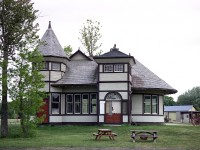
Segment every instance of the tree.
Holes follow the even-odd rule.
[[[101,47],[102,43],[98,44],[98,43],[101,38],[102,37],[100,33],[100,29],[101,27],[100,22],[94,21],[87,19],[87,20],[86,24],[83,24],[83,28],[79,30],[81,31],[79,32],[81,36],[79,39],[83,45],[86,49],[88,53],[90,56],[99,55],[102,53],[102,50],[96,51]]]
[[[38,51],[37,49],[32,50],[29,46],[34,44],[32,40],[33,39],[27,39],[26,43],[20,48],[19,53],[13,65],[13,76],[14,78],[13,83],[16,85],[11,87],[10,90],[10,94],[13,101],[14,107],[15,112],[19,115],[20,119],[20,122],[23,135],[25,137],[29,136],[31,133],[31,129],[40,121],[39,118],[35,117],[36,113],[39,112],[41,106],[42,106],[43,102],[43,98],[47,97],[46,96],[44,91],[43,93],[41,90],[44,86],[44,82],[42,82],[43,77],[44,76],[40,74],[40,70],[42,69],[43,65],[41,65],[43,59],[41,55]],[[27,42],[29,42],[29,43],[27,46]]]
[[[200,87],[195,87],[182,94],[178,97],[177,103],[180,105],[194,105],[198,110],[200,107]]]
[[[173,98],[174,97],[164,96],[164,105],[167,106],[175,106],[176,104],[176,103]]]
[[[31,39],[32,40],[36,40],[37,36],[34,35],[37,28],[37,26],[32,24],[37,19],[36,15],[37,11],[33,9],[33,3],[31,3],[31,0],[1,0],[0,3],[0,51],[1,51],[0,55],[0,59],[1,75],[0,73],[1,79],[1,85],[2,89],[1,93],[2,97],[1,122],[1,136],[3,137],[7,137],[8,133],[8,116],[7,112],[8,108],[7,109],[8,97],[8,85],[11,84],[11,75],[12,70],[11,65],[8,65],[13,61],[15,61],[15,57],[18,53],[17,51],[21,48],[27,44],[30,44]],[[29,42],[25,43],[28,38]]]
[[[70,56],[73,50],[71,46],[72,45],[67,45],[69,46],[65,46],[64,49],[65,52],[67,56]]]

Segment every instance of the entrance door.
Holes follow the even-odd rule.
[[[48,103],[49,105],[48,100],[49,102],[48,98],[46,98],[43,100],[44,104],[45,105],[41,106],[40,112],[37,113],[37,117],[40,117],[38,118],[43,117],[44,117],[43,123],[49,123],[49,108]]]
[[[111,93],[107,96],[105,106],[106,104],[105,109],[106,107],[105,114],[105,123],[114,124],[118,124],[122,123],[121,105],[121,96],[120,98],[119,94],[115,93]]]

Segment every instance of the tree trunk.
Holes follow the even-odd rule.
[[[7,110],[8,110],[7,106],[8,108],[7,99],[7,94],[8,86],[7,81],[8,73],[7,75],[8,61],[8,51],[6,50],[4,50],[3,58],[2,73],[2,102],[1,117],[1,137],[7,137],[8,133],[8,115]]]

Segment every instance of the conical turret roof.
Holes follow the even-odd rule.
[[[62,57],[67,57],[57,38],[54,32],[51,27],[51,23],[49,20],[49,24],[48,28],[43,36],[41,40],[41,41],[45,43],[43,43],[39,46],[39,50],[43,56],[47,56]]]

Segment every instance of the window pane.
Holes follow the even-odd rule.
[[[144,99],[144,113],[151,113],[151,96],[145,96]]]
[[[91,94],[91,98],[90,107],[90,113],[95,114],[97,113],[97,103],[96,94]]]
[[[73,113],[73,95],[67,95],[67,104],[66,102],[67,107],[66,105],[67,111],[66,109],[67,113]]]
[[[54,63],[53,61],[52,66],[52,70],[60,70],[60,63]]]
[[[52,101],[51,106],[52,114],[59,114],[60,112],[60,105],[59,107],[60,103],[59,105],[60,101],[60,94],[53,93],[52,96]]]
[[[157,114],[158,112],[158,96],[154,96],[156,95],[152,96],[152,114]]]
[[[82,113],[84,114],[88,114],[89,113],[88,109],[89,105],[89,96],[85,94],[83,95],[82,104]]]
[[[107,65],[104,65],[104,72],[113,72],[113,65],[111,64]]]
[[[114,67],[114,72],[123,72],[123,64],[115,64]]]
[[[44,62],[44,70],[48,70],[49,68],[49,62]]]
[[[81,112],[80,109],[80,104],[81,96],[79,95],[75,95],[75,113],[80,113]]]

